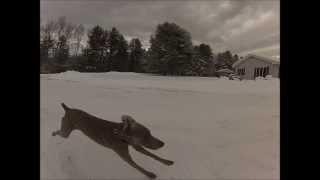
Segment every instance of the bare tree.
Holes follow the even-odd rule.
[[[59,17],[56,23],[57,29],[57,33],[58,37],[61,37],[63,34],[67,25],[66,18],[65,16],[60,16],[62,17]]]
[[[74,36],[77,42],[75,43],[77,43],[76,46],[76,55],[77,57],[80,47],[82,38],[83,38],[85,31],[85,29],[83,25],[81,24],[76,27],[74,32]]]
[[[72,23],[68,22],[67,21],[65,16],[62,16],[57,19],[53,21],[49,21],[49,22],[45,24],[40,26],[40,43],[45,42],[43,41],[49,42],[51,43],[48,51],[52,50],[51,52],[56,55],[57,51],[59,51],[57,44],[62,37],[64,38],[68,46],[70,47],[71,43],[70,41],[74,38],[77,41],[76,46],[76,56],[79,50],[80,44],[82,37],[84,34],[84,27],[81,25],[78,26]],[[49,46],[44,46],[47,47]]]
[[[54,48],[55,41],[54,40],[54,36],[56,28],[56,24],[54,21],[50,21],[45,24],[40,26],[40,43],[41,47],[42,55],[44,58],[47,58],[49,54],[50,53],[48,52]]]
[[[76,25],[75,25],[71,23],[67,23],[65,27],[64,36],[66,37],[67,41],[71,39],[72,36],[75,36],[73,35],[75,28],[76,30]]]
[[[42,37],[46,37],[51,36],[49,37],[53,38],[56,26],[54,21],[49,21],[49,22],[45,24],[40,27],[40,30]]]
[[[77,26],[73,24],[69,22],[68,23],[65,16],[60,16],[54,23],[54,27],[56,36],[55,39],[58,40],[62,37],[65,38],[66,42],[66,43],[70,45],[70,40],[74,35],[76,27]]]

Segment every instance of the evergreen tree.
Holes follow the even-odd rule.
[[[234,62],[234,58],[231,53],[230,51],[226,51],[222,53],[220,53],[218,54],[217,59],[218,60],[217,65],[217,69],[223,69],[225,68],[232,69],[232,65]]]
[[[124,72],[129,70],[128,57],[128,44],[124,37],[120,33],[117,29],[113,27],[110,33],[109,37],[108,42],[110,53],[110,59],[111,69],[115,71],[117,71]]]
[[[230,51],[226,51],[224,54],[224,57],[228,68],[231,69],[232,69],[233,59],[233,57]]]
[[[151,62],[150,60],[151,67],[154,72],[162,74],[177,75],[185,75],[190,67],[191,65],[193,48],[190,33],[180,27],[174,23],[165,22],[165,23],[158,25],[154,36],[151,37],[150,41],[151,45],[150,50]]]
[[[200,46],[195,46],[194,49],[194,56],[192,66],[192,74],[202,76],[210,76],[214,75],[215,69],[213,61],[213,54],[211,49],[209,45],[203,44],[198,45]]]
[[[232,64],[239,60],[239,57],[236,53],[233,57],[233,63]]]
[[[133,39],[130,41],[129,48],[129,53],[130,51],[129,60],[129,71],[132,72],[141,72],[142,68],[141,66],[141,62],[143,55],[144,52],[143,51],[141,43],[139,39]]]
[[[97,25],[90,32],[89,30],[88,39],[88,47],[86,50],[86,55],[88,59],[88,63],[98,71],[103,71],[107,70],[108,63],[106,62],[107,58],[107,48],[106,50],[107,44],[108,32],[104,30],[104,29]]]
[[[234,58],[233,57],[234,61],[235,62],[239,60],[239,56],[236,54],[233,56]]]
[[[148,61],[149,55],[149,51],[145,49],[142,49],[142,56],[140,60],[140,72],[143,73],[150,72],[148,68]]]

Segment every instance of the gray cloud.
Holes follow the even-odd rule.
[[[140,38],[145,46],[148,46],[150,36],[155,30],[157,24],[167,21],[176,23],[190,32],[195,44],[202,43],[210,44],[214,52],[219,52],[227,49],[237,53],[254,52],[267,54],[269,56],[277,56],[280,51],[275,49],[279,46],[280,30],[279,28],[280,24],[279,19],[280,15],[279,4],[279,0],[214,0],[210,1],[202,0],[183,1],[179,0],[171,1],[149,1],[143,0],[127,1],[112,1],[108,0],[92,1],[78,0],[70,1],[49,1],[41,0],[41,20],[45,22],[51,19],[55,19],[60,16],[66,16],[69,21],[79,24],[83,24],[88,28],[98,24],[108,29],[115,26],[128,38],[136,37]]]

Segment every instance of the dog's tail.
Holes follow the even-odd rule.
[[[65,111],[69,110],[71,108],[67,107],[64,103],[61,103],[61,105]]]

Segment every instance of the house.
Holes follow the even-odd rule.
[[[250,54],[245,57],[235,62],[232,66],[235,71],[237,75],[244,79],[254,79],[257,77],[267,77],[265,76],[270,75],[273,77],[279,77],[280,62],[272,59],[252,54]]]

